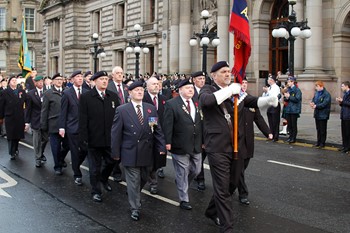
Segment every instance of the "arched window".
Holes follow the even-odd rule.
[[[280,22],[288,20],[289,8],[288,1],[286,0],[280,1],[275,1],[271,15],[270,30],[270,59],[269,72],[276,75],[279,70],[284,74],[287,72],[288,66],[288,41],[284,38],[275,38],[271,35],[272,31],[276,26]]]

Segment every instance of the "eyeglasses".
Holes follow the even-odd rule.
[[[57,78],[53,80],[62,81],[64,80],[61,78]]]

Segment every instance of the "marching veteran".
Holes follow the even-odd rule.
[[[157,110],[153,105],[143,102],[144,93],[143,82],[137,81],[132,84],[128,88],[131,101],[117,108],[114,119],[111,133],[112,157],[116,160],[120,160],[125,169],[125,175],[127,186],[128,199],[131,209],[131,218],[136,221],[140,219],[141,199],[141,190],[146,183],[153,164],[153,150],[157,150],[165,156],[165,145],[164,136],[158,119]]]

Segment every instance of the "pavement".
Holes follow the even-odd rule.
[[[316,128],[315,124],[315,120],[312,113],[302,113],[298,121],[298,126],[297,143],[315,144],[317,140]],[[341,130],[341,126],[340,113],[335,112],[330,114],[330,117],[328,121],[327,128],[327,132],[326,149],[332,149],[336,150],[342,146]],[[255,132],[259,137],[263,137],[260,131],[255,126]],[[262,110],[262,114],[266,122],[268,122],[267,120],[266,111]],[[280,135],[280,142],[287,138],[287,136]],[[280,130],[283,128],[280,126]]]

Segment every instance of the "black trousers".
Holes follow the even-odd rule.
[[[273,139],[279,140],[279,134],[280,116],[280,104],[278,104],[278,105],[276,108],[272,107],[269,108],[267,112],[268,121],[270,130],[272,135],[273,135]]]
[[[317,134],[317,145],[319,145],[324,146],[326,141],[327,135],[327,124],[328,120],[319,120],[315,119],[316,128]]]
[[[97,194],[101,194],[101,182],[105,183],[108,181],[108,177],[111,175],[113,168],[115,165],[116,161],[111,158],[111,148],[109,147],[100,147],[96,148],[88,148],[89,173],[90,175],[90,183],[92,187],[92,192],[91,190],[92,195]],[[102,164],[102,158],[104,161],[104,166],[101,170]]]
[[[209,216],[218,216],[221,222],[220,232],[233,232],[233,224],[234,219],[233,206],[232,199],[230,191],[230,187],[238,185],[239,176],[235,175],[237,165],[235,164],[237,160],[233,160],[233,156],[232,153],[211,153],[207,152],[208,161],[209,161],[213,184],[214,189],[214,193],[212,197],[206,210],[205,214]]]
[[[13,140],[8,140],[8,147],[9,155],[14,156],[15,156],[15,155],[18,150],[19,141],[20,141],[19,139],[15,139]]]
[[[297,136],[298,131],[297,126],[297,121],[299,114],[289,114],[288,112],[287,117],[288,124],[287,129],[289,133],[289,139],[295,141]]]
[[[74,178],[81,178],[82,176],[81,169],[80,171],[80,166],[84,161],[87,155],[87,151],[81,150],[79,148],[79,134],[66,133],[67,138],[69,147],[71,152],[71,156],[72,168],[74,176]]]
[[[343,147],[348,150],[350,149],[350,120],[341,120],[341,125],[342,137]]]

